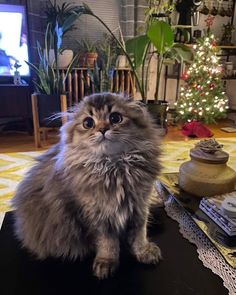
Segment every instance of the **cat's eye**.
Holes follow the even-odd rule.
[[[95,126],[95,122],[94,122],[93,118],[89,117],[86,117],[83,121],[83,127],[86,129],[90,129],[94,127]]]
[[[117,112],[113,112],[112,114],[111,112],[109,119],[112,125],[113,124],[117,124],[122,122],[123,118],[121,114]]]

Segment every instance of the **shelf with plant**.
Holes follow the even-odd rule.
[[[154,100],[156,103],[158,100],[158,95],[160,83],[160,77],[162,68],[165,61],[172,59],[180,61],[192,59],[192,52],[188,47],[182,44],[174,44],[174,34],[170,25],[163,21],[153,20],[149,25],[147,31],[143,34],[135,37],[126,41],[124,45],[117,37],[100,17],[93,12],[87,4],[83,4],[84,13],[94,17],[104,26],[114,39],[122,52],[126,57],[130,67],[134,75],[138,89],[144,102],[147,103],[148,100],[147,95],[148,71],[148,66],[146,67],[150,62],[152,55],[156,54],[158,59],[158,63],[156,87],[156,92]],[[138,74],[141,69],[141,76]]]
[[[33,80],[35,87],[35,92],[32,96],[32,108],[33,114],[34,132],[36,147],[40,147],[40,128],[57,127],[61,126],[62,123],[66,121],[66,117],[62,115],[62,118],[54,115],[58,113],[66,112],[67,108],[67,99],[65,90],[65,82],[69,74],[77,62],[78,57],[76,55],[72,60],[63,76],[60,74],[60,70],[58,64],[58,54],[55,55],[55,59],[52,65],[49,59],[49,55],[53,43],[55,52],[60,52],[61,44],[61,34],[58,29],[58,25],[56,25],[54,33],[51,29],[51,25],[50,22],[47,26],[43,46],[37,41],[37,46],[39,61],[38,65],[30,62],[27,62],[35,76]]]
[[[60,5],[54,0],[53,2],[51,1],[48,2],[45,12],[47,24],[51,24],[50,25],[51,36],[55,36],[55,31],[58,30],[57,34],[60,35],[60,39],[64,39],[67,34],[71,31],[76,29],[75,23],[77,19],[81,16],[82,12],[81,8],[77,5],[70,3],[64,2]],[[73,51],[68,48],[63,48],[63,46],[60,46],[59,50],[57,50],[58,46],[56,46],[57,38],[54,38],[51,48],[49,52],[49,60],[52,65],[53,62],[58,63],[59,68],[67,68],[73,58]],[[58,58],[55,60],[55,56]]]

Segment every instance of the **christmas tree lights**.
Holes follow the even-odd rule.
[[[193,63],[183,75],[183,80],[185,80],[185,85],[180,88],[180,96],[176,104],[177,120],[184,122],[198,121],[205,123],[215,123],[215,119],[221,118],[225,117],[228,101],[225,95],[223,82],[222,79],[222,69],[219,63],[219,57],[217,56],[218,50],[215,38],[213,34],[208,34],[207,36],[199,40],[197,44],[195,44],[193,48],[195,52]]]

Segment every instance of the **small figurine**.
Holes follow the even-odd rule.
[[[21,80],[20,73],[18,70],[19,67],[20,69],[21,65],[16,62],[15,61],[14,68],[15,68],[14,75],[14,83],[15,85],[19,85],[21,84]]]

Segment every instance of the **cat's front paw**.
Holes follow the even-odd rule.
[[[162,257],[160,248],[155,244],[151,242],[149,242],[143,246],[136,249],[135,254],[136,257],[139,262],[147,264],[157,264]]]
[[[95,276],[99,279],[105,279],[112,275],[116,269],[118,265],[119,264],[117,260],[109,258],[102,258],[96,257],[93,264],[93,271]]]

